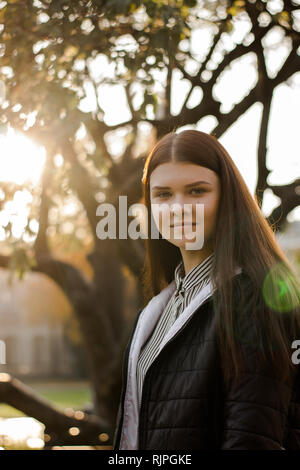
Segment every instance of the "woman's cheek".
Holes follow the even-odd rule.
[[[168,228],[170,225],[170,213],[168,205],[167,205],[163,207],[159,204],[152,204],[151,208],[154,221],[156,226],[160,233],[165,233]]]
[[[211,200],[210,202],[205,205],[204,216],[204,230],[206,238],[211,235],[211,233],[214,229],[216,223],[217,211],[218,207],[217,202],[216,200]]]

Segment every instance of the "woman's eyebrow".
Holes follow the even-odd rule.
[[[201,184],[207,184],[211,185],[212,184],[206,181],[195,181],[197,182],[190,183],[184,186],[185,187],[189,187]],[[170,187],[168,186],[154,186],[152,189],[152,190],[157,189],[170,189]]]

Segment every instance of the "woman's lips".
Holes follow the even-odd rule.
[[[170,225],[170,227],[177,227],[190,226],[194,226],[198,224],[196,223],[184,223],[186,224],[182,224]]]

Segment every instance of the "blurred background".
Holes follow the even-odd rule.
[[[300,1],[270,0],[259,1],[135,0],[27,0],[0,1],[0,376],[0,448],[5,449],[59,449],[72,448],[111,449],[121,386],[122,355],[138,311],[142,306],[140,275],[144,259],[143,239],[99,239],[96,234],[98,204],[108,202],[118,208],[118,196],[127,195],[127,206],[139,202],[142,196],[142,172],[146,156],[158,139],[171,130],[196,129],[215,134],[231,155],[265,216],[272,225],[280,244],[299,273],[300,259],[300,159],[299,120],[300,96]]]

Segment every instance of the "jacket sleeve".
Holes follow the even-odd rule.
[[[263,358],[261,347],[257,341],[256,330],[252,320],[247,316],[243,316],[242,326],[239,330],[239,338],[244,363],[239,381],[232,379],[228,385],[224,387],[224,407],[221,449],[226,450],[232,449],[241,450],[283,450],[287,419],[293,388],[295,376],[291,375],[285,383],[276,377],[274,368],[269,359]]]

